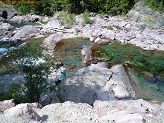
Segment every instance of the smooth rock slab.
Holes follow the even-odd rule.
[[[10,99],[12,100],[8,100],[0,101],[0,108],[3,112],[4,111],[15,106],[14,99]]]
[[[41,118],[32,108],[30,105],[26,104],[20,104],[16,106],[4,111],[5,116],[9,118],[12,117],[19,117],[24,116],[28,118],[33,119],[37,121],[39,121]]]
[[[65,81],[59,84],[59,96],[62,101],[71,101],[80,103],[84,103],[93,104],[94,100],[97,98],[98,98],[96,94],[97,91],[103,92],[102,90],[106,83],[109,79],[111,77],[112,73],[109,69],[105,68],[102,68],[100,64],[98,65],[96,65],[92,64],[91,66],[80,69],[76,74],[71,77],[67,78]]]
[[[16,34],[14,34],[14,36],[10,38],[10,42],[13,43],[18,43],[18,42],[26,40],[30,38],[35,35],[35,34],[38,30],[38,28],[34,26],[30,25],[28,25],[21,28],[21,29],[16,32]]]
[[[42,45],[42,46],[46,47],[50,50],[54,49],[57,43],[63,39],[63,33],[58,33],[54,34],[51,34],[50,36],[43,40]]]

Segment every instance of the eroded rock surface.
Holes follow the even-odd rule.
[[[62,100],[63,101],[71,101],[79,103],[84,103],[93,104],[93,103],[96,99],[100,99],[108,101],[113,100],[117,100],[117,98],[124,98],[122,99],[129,98],[134,98],[134,92],[129,84],[129,79],[128,79],[124,69],[122,65],[119,65],[115,67],[115,68],[117,71],[116,72],[112,72],[113,68],[110,70],[104,66],[102,68],[100,64],[91,64],[91,66],[80,69],[76,74],[71,77],[68,78],[63,82],[59,85],[59,96]]]
[[[58,33],[54,34],[51,34],[50,36],[43,40],[42,44],[43,46],[48,48],[50,50],[54,49],[57,43],[63,39],[63,33]]]
[[[8,23],[0,23],[0,36],[10,32],[11,30],[12,32],[13,27],[14,26],[12,26]]]
[[[18,43],[18,42],[26,40],[30,38],[35,35],[35,34],[38,30],[38,28],[34,26],[30,25],[26,25],[28,26],[25,26],[16,31],[16,33],[10,38],[10,42],[14,43]]]

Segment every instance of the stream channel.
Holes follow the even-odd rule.
[[[66,66],[69,71],[70,75],[74,73],[79,69],[85,66],[82,62],[81,49],[82,51],[83,46],[88,45],[92,45],[92,55],[93,59],[90,63],[96,63],[101,61],[105,61],[109,63],[109,66],[113,66],[114,64],[118,64],[123,63],[124,67],[127,72],[133,88],[136,94],[137,99],[138,98],[142,98],[148,101],[153,102],[159,103],[164,102],[164,51],[146,51],[132,45],[131,44],[123,45],[117,42],[113,42],[106,45],[101,46],[93,43],[86,39],[80,38],[74,38],[70,39],[66,39],[59,42],[57,44],[54,52],[56,61],[60,61],[61,62]],[[0,57],[5,54],[9,51],[13,49],[19,47],[17,46],[13,46],[3,40],[7,40],[8,36],[6,35],[0,37]],[[29,25],[27,24],[13,24],[13,26],[18,27],[18,28],[25,25]],[[32,40],[38,40],[38,39],[29,39]],[[43,38],[39,39],[40,40],[43,41]],[[4,69],[2,68],[0,67],[0,69]]]

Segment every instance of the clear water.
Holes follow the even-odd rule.
[[[133,88],[136,93],[136,97],[139,98],[143,98],[148,101],[152,101],[151,102],[155,101],[159,103],[164,102],[164,70],[164,52],[162,51],[145,51],[139,48],[132,45],[120,45],[120,44],[116,42],[103,46],[95,46],[89,41],[85,39],[81,38],[75,38],[71,39],[63,40],[57,43],[54,54],[55,56],[55,61],[58,61],[63,63],[69,71],[69,73],[74,73],[79,69],[83,67],[81,51],[84,45],[90,45],[92,44],[93,57],[99,57],[103,60],[100,61],[106,61],[110,63],[110,64],[123,63],[123,64],[127,61],[131,64],[133,64],[133,66],[129,66],[129,68],[126,68],[131,81],[131,84]],[[146,71],[152,73],[155,77],[151,78],[143,74],[142,75],[142,71]],[[30,41],[41,42],[42,42],[43,38],[39,38],[41,39],[30,39]],[[0,64],[0,70],[8,68],[7,64],[5,68],[3,64]],[[8,60],[12,61],[11,60],[10,56],[3,60],[6,64]]]
[[[131,85],[136,93],[136,97],[138,98],[142,98],[148,101],[158,103],[164,102],[164,80],[161,80],[157,78],[149,77],[136,70],[132,68],[131,68],[128,73],[129,77],[131,81]]]
[[[81,38],[74,38],[72,39],[63,40],[57,43],[55,50],[55,56],[56,60],[61,62],[64,63],[69,70],[69,72],[73,72],[73,73],[80,68],[81,68],[85,65],[82,62],[82,58],[81,51],[83,47],[83,46],[87,45],[91,45],[93,43],[85,39]]]
[[[145,100],[153,102],[154,101],[159,103],[164,102],[164,51],[156,51],[158,50],[152,51],[145,51],[138,47],[136,47],[130,44],[124,45],[122,45],[117,42],[113,42],[108,44],[104,46],[95,45],[92,47],[92,51],[94,51],[93,56],[95,57],[99,57],[103,60],[108,62],[111,64],[115,64],[119,63],[126,64],[128,63],[129,68],[126,68],[127,71],[131,80],[131,84],[136,93],[136,97],[139,98],[144,98]],[[143,74],[143,71],[147,71],[146,72],[153,75],[153,77],[149,77],[149,75]]]

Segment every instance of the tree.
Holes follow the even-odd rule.
[[[50,73],[50,67],[51,65],[45,61],[45,57],[42,54],[42,50],[39,48],[36,49],[36,44],[31,45],[31,44],[26,45],[28,46],[19,49],[18,52],[22,54],[19,54],[19,60],[18,58],[15,62],[18,66],[18,67],[22,74],[24,78],[24,84],[23,82],[24,88],[24,92],[26,95],[27,102],[39,102],[40,98],[40,95],[44,92],[45,92],[48,86],[47,78]]]

